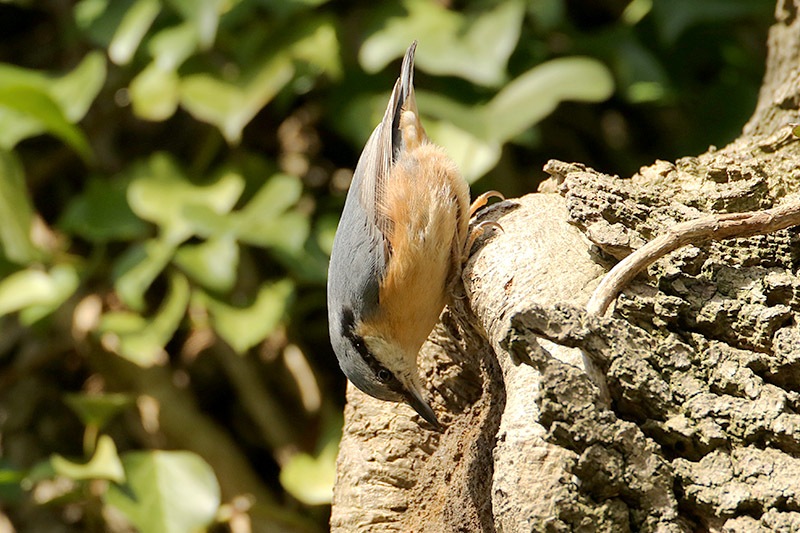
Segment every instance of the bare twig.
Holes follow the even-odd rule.
[[[800,224],[800,201],[795,200],[778,207],[762,211],[716,215],[711,215],[678,224],[629,255],[612,268],[595,290],[587,306],[588,313],[603,316],[618,294],[637,274],[662,257],[679,248],[690,244],[694,245],[731,238],[737,238],[770,233]]]

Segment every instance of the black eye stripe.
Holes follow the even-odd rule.
[[[363,338],[355,333],[355,318],[352,309],[348,308],[344,308],[342,317],[341,330],[343,336],[350,341],[353,346],[358,352],[367,362],[372,367],[370,360],[374,361],[377,365],[377,361],[374,360],[374,356],[369,352]]]
[[[397,378],[376,359],[374,355],[369,351],[363,338],[355,333],[355,318],[352,309],[345,307],[342,312],[341,331],[342,335],[347,339],[363,359],[378,380],[396,392],[403,392],[403,387]]]

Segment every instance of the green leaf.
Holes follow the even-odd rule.
[[[239,259],[239,248],[232,235],[228,234],[218,237],[213,237],[198,245],[184,245],[176,251],[174,262],[191,277],[203,286],[213,291],[224,292],[229,291],[235,283]]]
[[[620,86],[620,92],[632,103],[663,101],[668,94],[671,83],[670,77],[665,70],[661,59],[650,49],[641,43],[630,28],[615,28],[594,37],[589,40],[588,46],[597,51],[600,56],[608,57]]]
[[[220,503],[220,489],[212,468],[199,456],[187,451],[140,451],[124,454],[122,461],[127,479],[127,484],[123,486],[111,485],[104,498],[105,503],[117,509],[140,531],[150,533],[195,533],[202,530],[212,523]]]
[[[149,40],[148,51],[154,59],[157,66],[164,71],[172,71],[176,69],[190,56],[196,51],[198,44],[198,39],[196,27],[190,23],[185,23],[159,31]]]
[[[497,86],[504,80],[507,62],[518,41],[524,14],[524,4],[518,1],[502,2],[492,11],[483,13],[471,18],[446,8],[436,2],[425,0],[405,0],[403,4],[409,13],[406,17],[391,17],[386,20],[384,27],[365,41],[359,52],[359,62],[367,72],[376,72],[382,69],[391,61],[402,56],[412,40],[419,39],[416,64],[424,71],[440,75],[455,75],[480,85]]]
[[[591,58],[579,57],[569,57],[552,60],[537,66],[518,77],[501,90],[487,105],[483,111],[488,129],[486,137],[490,140],[504,142],[533,125],[553,111],[560,102],[566,100],[595,102],[605,100],[613,94],[614,82],[609,70],[601,63]]]
[[[502,143],[495,141],[482,139],[446,121],[427,120],[424,127],[432,140],[444,148],[447,153],[456,164],[463,177],[471,184],[484,175],[498,163],[502,150]]]
[[[148,226],[131,211],[126,199],[126,191],[129,180],[122,177],[111,180],[91,177],[84,191],[71,199],[58,223],[62,230],[90,241],[101,243],[117,240],[131,240],[142,237],[146,234]]]
[[[323,449],[319,455],[315,457],[304,453],[298,453],[291,457],[280,472],[279,479],[282,486],[291,494],[300,501],[308,505],[315,505],[330,504],[332,500],[333,488],[336,478],[336,457],[338,450],[338,440],[330,440]]]
[[[237,144],[241,138],[242,130],[263,107],[293,78],[294,68],[290,59],[285,53],[266,59],[247,83],[236,85],[219,80],[207,74],[188,75],[182,82],[181,105],[197,119],[215,125],[230,144]]]
[[[292,58],[304,61],[314,66],[335,80],[341,79],[342,69],[340,58],[340,47],[335,27],[333,21],[326,18],[316,18],[306,23],[302,29],[302,36],[290,45]]]
[[[153,281],[170,261],[176,249],[176,245],[161,238],[150,240],[142,244],[137,244],[128,249],[118,261],[114,269],[114,287],[117,294],[124,304],[133,309],[140,311],[144,309],[144,294]]]
[[[22,310],[30,310],[28,314],[20,317],[25,324],[29,324],[50,313],[63,303],[77,288],[79,283],[78,275],[73,267],[69,265],[56,265],[48,272],[31,269],[18,271],[8,276],[0,282],[0,316]]]
[[[207,308],[211,316],[215,331],[238,353],[243,353],[260,342],[273,332],[285,314],[294,291],[294,287],[291,281],[285,279],[275,283],[267,283],[262,285],[254,301],[249,307],[241,308],[234,307],[213,298],[203,293],[197,292],[197,303]]]
[[[121,483],[125,481],[125,473],[114,442],[112,438],[106,435],[101,435],[98,440],[94,455],[87,463],[83,464],[74,463],[57,454],[53,454],[49,460],[56,473],[74,480],[105,479]]]
[[[26,187],[23,168],[19,159],[14,152],[0,150],[0,242],[4,254],[9,260],[21,264],[26,264],[40,257],[41,253],[35,246],[31,240],[31,225],[33,221],[33,209]]]
[[[308,215],[286,209],[295,204],[302,193],[302,185],[296,177],[283,174],[277,174],[269,178],[243,209],[229,214],[219,214],[204,206],[197,205],[189,206],[183,210],[183,215],[196,234],[207,238],[225,236],[232,236],[241,242],[257,246],[286,249],[291,252],[300,251],[308,237],[310,224]]]
[[[76,122],[82,118],[102,87],[106,74],[105,61],[101,53],[93,52],[88,54],[74,70],[59,78],[54,78],[39,72],[11,65],[0,64],[0,91],[8,91],[0,105],[0,147],[11,148],[23,139],[49,132],[55,134],[68,142],[76,143],[78,151],[84,150],[84,158],[88,152],[88,146],[81,132],[67,123]],[[17,96],[20,91],[31,94],[18,100]]]
[[[45,87],[59,105],[67,119],[73,123],[80,121],[86,114],[90,106],[99,93],[104,84],[106,76],[106,59],[100,51],[94,51],[87,54],[81,62],[70,72],[59,78],[48,80]]]
[[[339,220],[335,215],[325,214],[319,217],[317,221],[317,225],[315,233],[315,239],[317,242],[318,246],[326,255],[330,256],[333,246],[335,235]]]
[[[240,226],[238,237],[240,241],[257,246],[283,249],[291,252],[301,250],[308,236],[310,229],[310,222],[308,216],[296,211],[289,211],[273,218],[251,219],[249,224]]]
[[[322,251],[314,240],[308,239],[300,250],[294,250],[283,248],[272,248],[271,253],[275,258],[291,272],[293,278],[301,280],[307,283],[323,285],[327,278],[329,255]]]
[[[276,174],[268,179],[257,193],[240,212],[236,213],[235,228],[236,235],[242,242],[265,247],[277,247],[297,251],[302,247],[309,234],[310,224],[307,216],[295,211],[285,211],[298,201],[302,193],[302,183],[295,177],[284,174]]]
[[[301,181],[295,176],[279,173],[268,178],[256,194],[241,211],[241,224],[245,225],[255,224],[260,219],[273,218],[295,204],[300,199],[303,189]]]
[[[37,127],[44,131],[48,131],[72,147],[84,160],[89,161],[92,156],[90,147],[86,138],[80,130],[69,122],[60,108],[49,94],[44,91],[32,86],[21,86],[0,86],[0,106],[36,122]],[[11,139],[12,145],[8,145],[9,138],[0,138],[0,147],[11,149],[18,139]]]
[[[11,504],[15,504],[19,502],[23,494],[21,484],[26,475],[23,472],[13,467],[7,460],[0,458],[0,501]]]
[[[129,311],[110,311],[102,315],[100,322],[97,328],[97,332],[112,332],[116,334],[125,334],[140,331],[146,327],[147,323],[147,319],[135,312]]]
[[[103,336],[103,343],[105,347],[112,350],[119,355],[142,367],[148,367],[165,362],[166,358],[164,347],[173,336],[184,317],[190,294],[189,283],[183,275],[173,274],[170,278],[170,286],[168,292],[157,313],[139,329],[133,330],[128,329],[131,323],[123,323],[127,327],[123,330],[116,330],[110,329],[114,322],[102,322],[99,330]]]
[[[269,9],[279,17],[286,17],[296,11],[302,10],[321,5],[326,3],[330,0],[259,0],[259,3],[263,5]]]
[[[111,60],[118,65],[125,65],[131,60],[139,45],[161,9],[160,0],[137,0],[126,12],[115,32],[108,49],[108,53]]]
[[[218,214],[228,213],[236,203],[244,188],[244,180],[239,174],[232,172],[223,173],[214,183],[201,186],[189,182],[172,158],[164,154],[156,154],[149,159],[147,163],[138,165],[133,173],[134,177],[128,189],[128,202],[134,212],[140,217],[159,225],[166,240],[178,244],[193,234],[192,224],[186,217],[185,210],[190,206],[204,206]]]
[[[191,23],[202,47],[207,48],[213,44],[216,35],[219,18],[220,13],[224,7],[229,6],[229,0],[167,0],[183,17],[187,22]]]
[[[77,26],[83,30],[87,29],[101,17],[107,10],[110,0],[80,0],[75,5],[73,9],[73,14]]]
[[[180,91],[180,78],[174,70],[166,70],[159,66],[156,62],[152,62],[131,81],[129,92],[134,113],[141,118],[152,121],[164,121],[173,115],[178,106]]]
[[[81,31],[81,35],[85,37],[98,48],[107,49],[112,41],[116,32],[129,10],[134,4],[136,0],[80,0],[74,7],[73,12],[76,24]]]
[[[118,412],[135,403],[133,397],[127,394],[117,393],[90,394],[80,393],[69,393],[64,396],[65,402],[78,416],[83,424],[87,426],[92,425],[101,430]]]

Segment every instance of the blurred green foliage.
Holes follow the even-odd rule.
[[[753,109],[761,75],[773,0],[488,0],[339,3],[322,0],[8,0],[0,3],[0,510],[19,531],[124,531],[131,525],[144,532],[323,530],[327,521],[344,382],[327,342],[324,281],[332,237],[359,150],[381,116],[406,47],[417,38],[417,100],[429,136],[445,147],[476,189],[496,188],[511,196],[534,191],[544,162],[552,157],[585,163],[622,176],[657,158],[672,159],[733,139]]]

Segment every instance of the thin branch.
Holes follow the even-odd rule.
[[[660,258],[681,247],[691,244],[697,245],[708,242],[770,233],[800,224],[800,201],[795,200],[778,207],[762,211],[716,215],[711,215],[678,224],[632,253],[613,267],[595,290],[587,306],[588,313],[602,316],[623,288],[639,273]]]

